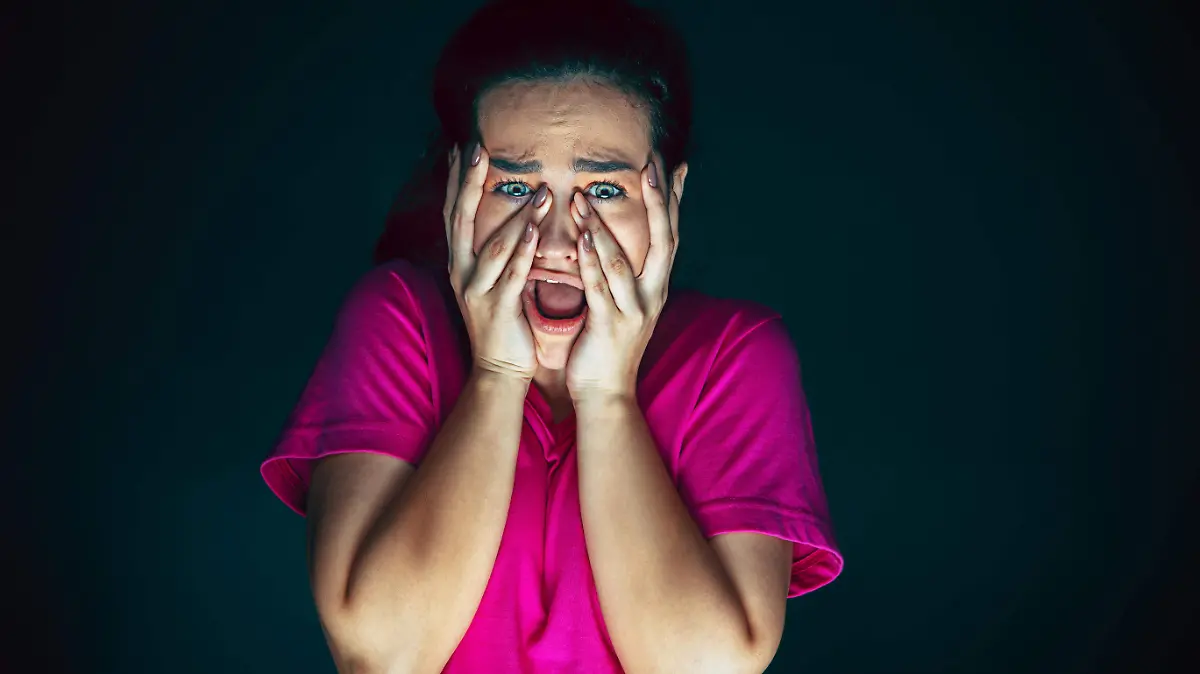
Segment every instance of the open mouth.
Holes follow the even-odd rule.
[[[543,279],[530,280],[522,294],[524,312],[534,330],[542,334],[565,336],[577,334],[582,328],[588,313],[583,291],[573,283],[557,283]]]
[[[533,305],[542,317],[549,320],[565,320],[575,318],[581,315],[586,307],[586,299],[583,291],[569,284],[545,280],[538,280],[533,282]]]

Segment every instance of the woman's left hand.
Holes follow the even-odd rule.
[[[623,398],[635,401],[637,376],[642,357],[667,298],[669,278],[678,244],[678,219],[679,199],[675,189],[668,194],[662,186],[665,178],[652,161],[641,173],[641,189],[649,220],[650,244],[642,271],[636,277],[630,262],[596,211],[580,193],[576,195],[570,211],[582,231],[576,246],[588,312],[583,330],[574,345],[566,367],[566,382],[572,401],[577,404],[595,399]]]

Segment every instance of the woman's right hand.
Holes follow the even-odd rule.
[[[550,208],[552,197],[544,184],[527,203],[484,242],[477,256],[474,250],[475,218],[482,195],[489,159],[485,150],[477,145],[473,153],[479,159],[468,167],[463,181],[459,180],[463,156],[457,147],[453,149],[443,213],[450,252],[449,275],[469,336],[475,368],[492,373],[519,378],[527,383],[532,380],[537,366],[535,347],[531,330],[522,312],[521,298],[536,251],[540,224]]]

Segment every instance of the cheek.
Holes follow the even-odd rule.
[[[484,195],[480,202],[476,215],[473,242],[473,249],[477,253],[485,243],[507,220],[519,208],[503,199],[499,199]]]
[[[601,216],[637,274],[641,273],[649,246],[649,222],[643,203],[630,200],[616,208],[610,207],[601,212]]]

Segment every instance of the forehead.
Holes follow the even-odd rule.
[[[572,80],[567,82],[536,82],[503,84],[487,92],[479,102],[479,128],[484,142],[491,153],[519,158],[555,159],[596,154],[622,155],[631,162],[643,161],[651,151],[649,117],[643,105],[613,87],[583,80]]]

